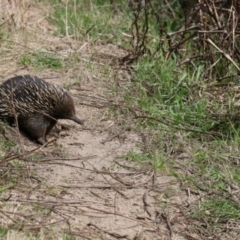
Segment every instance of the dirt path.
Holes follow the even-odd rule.
[[[170,184],[174,182],[173,178],[154,173],[151,168],[143,168],[135,163],[131,163],[124,158],[117,158],[133,150],[139,151],[137,145],[141,142],[139,137],[134,133],[122,131],[114,122],[105,116],[106,111],[80,105],[80,101],[76,100],[77,111],[79,116],[84,116],[85,122],[84,128],[70,121],[59,121],[68,130],[56,130],[50,135],[49,140],[56,137],[56,142],[49,145],[45,148],[40,149],[28,164],[30,175],[35,177],[28,178],[29,188],[21,192],[14,190],[4,198],[10,198],[11,203],[20,205],[14,210],[25,213],[29,211],[34,217],[30,219],[25,218],[23,225],[38,227],[44,231],[44,239],[61,239],[64,231],[77,239],[169,239],[169,232],[165,223],[161,225],[162,213],[159,207],[160,196]],[[22,138],[22,143],[29,151],[37,147],[26,138]],[[49,228],[53,223],[52,229],[49,233]],[[87,95],[81,90],[81,95]],[[75,96],[79,95],[75,89]],[[35,212],[38,205],[39,211]]]

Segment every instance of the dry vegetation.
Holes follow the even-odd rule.
[[[83,128],[63,120],[50,136],[48,145],[41,148],[24,137],[15,129],[0,124],[0,194],[1,207],[0,236],[4,239],[138,239],[238,239],[240,235],[240,225],[239,186],[240,182],[239,159],[240,132],[239,125],[239,38],[240,28],[239,24],[240,4],[236,1],[185,0],[173,1],[165,0],[161,2],[153,0],[142,1],[122,0],[118,2],[97,0],[51,1],[7,1],[1,0],[0,7],[1,20],[0,25],[0,71],[1,81],[18,74],[33,74],[69,89],[74,98],[79,116],[87,122]]]

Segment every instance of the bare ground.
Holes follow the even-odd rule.
[[[141,139],[139,135],[120,127],[118,119],[111,117],[108,111],[109,102],[118,103],[119,99],[109,99],[106,95],[107,90],[116,77],[116,70],[111,70],[105,75],[103,68],[117,57],[125,53],[114,45],[100,46],[94,46],[89,42],[79,42],[66,38],[58,38],[51,35],[53,27],[41,16],[42,12],[33,6],[29,14],[24,16],[32,20],[24,28],[13,34],[13,45],[9,45],[7,41],[2,46],[5,55],[1,62],[2,81],[14,75],[29,73],[44,78],[49,82],[61,85],[72,83],[74,79],[80,78],[81,82],[69,88],[73,95],[78,115],[81,119],[85,119],[85,125],[81,126],[69,121],[58,121],[62,123],[49,136],[48,140],[57,139],[45,147],[35,150],[38,146],[23,137],[15,136],[15,140],[24,153],[20,158],[26,162],[27,170],[22,172],[27,176],[21,176],[22,182],[18,187],[10,187],[2,196],[2,207],[0,212],[2,224],[7,225],[16,230],[23,230],[33,236],[36,231],[40,239],[67,239],[64,234],[72,235],[78,239],[186,239],[186,235],[196,239],[202,239],[192,233],[188,235],[186,231],[187,221],[180,207],[194,200],[190,195],[179,193],[179,185],[173,177],[154,172],[151,167],[129,162],[126,157],[118,158],[132,150],[141,151]],[[79,66],[75,64],[65,72],[49,70],[39,70],[19,65],[18,56],[25,53],[27,48],[33,50],[39,48],[54,52],[67,59],[74,52],[79,52]],[[12,230],[7,233],[6,239],[28,239],[25,233],[23,237],[21,232]],[[127,85],[128,73],[117,72],[123,75]],[[33,155],[26,154],[34,149]],[[101,56],[94,59],[93,56]]]

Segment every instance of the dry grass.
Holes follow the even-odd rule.
[[[0,3],[0,13],[2,17],[2,25],[6,23],[10,26],[14,27],[16,29],[20,29],[18,28],[24,27],[25,24],[24,15],[26,12],[29,6],[30,1],[22,0],[1,0]]]

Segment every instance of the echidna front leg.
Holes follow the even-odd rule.
[[[57,120],[52,119],[48,118],[47,120],[48,122],[48,126],[46,131],[46,135],[50,134],[49,133],[56,124],[57,122]]]
[[[41,137],[37,139],[36,138],[36,142],[42,145],[43,145],[47,142],[46,137],[45,135],[45,137]]]
[[[38,143],[43,145],[44,144],[46,143],[46,139],[47,131],[48,127],[51,125],[50,122],[49,118],[45,117],[44,115],[38,114],[33,114],[33,115],[21,117],[18,118],[19,128],[30,138]]]

